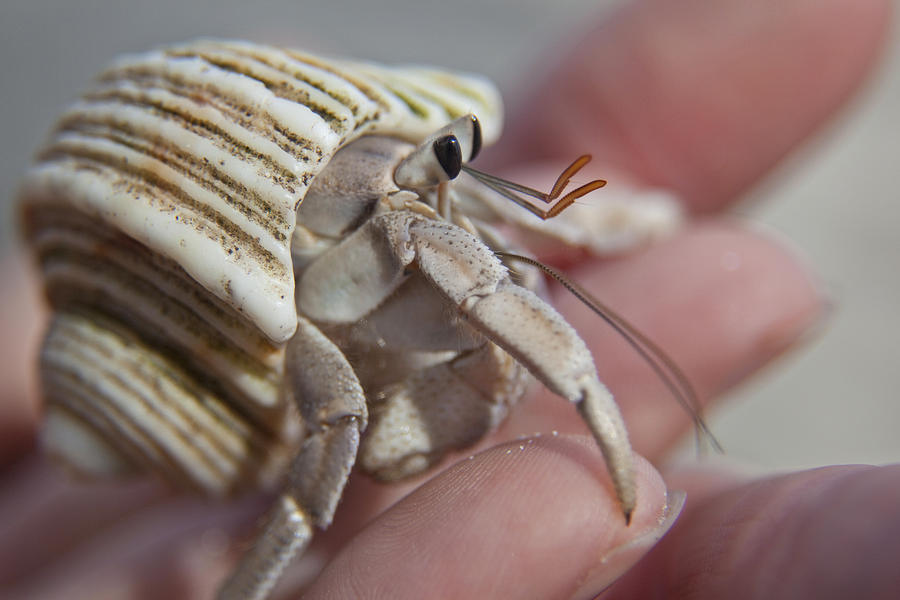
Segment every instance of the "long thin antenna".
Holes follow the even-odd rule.
[[[658,346],[621,316],[593,296],[582,287],[550,267],[530,257],[504,252],[495,252],[501,259],[513,259],[535,266],[556,280],[621,335],[646,362],[692,419],[695,426],[696,441],[698,448],[702,448],[701,435],[705,436],[715,451],[722,453],[723,449],[702,418],[702,409],[695,390],[686,376],[674,361]]]
[[[591,155],[583,155],[578,158],[561,173],[549,193],[545,193],[535,189],[476,170],[466,165],[462,165],[462,170],[486,186],[544,220],[554,217],[581,197],[606,185],[606,180],[594,180],[575,189],[564,196],[554,205],[546,210],[528,201],[525,196],[534,198],[548,204],[559,198],[573,176],[591,160]]]

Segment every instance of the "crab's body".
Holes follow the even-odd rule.
[[[513,283],[494,251],[506,249],[484,218],[499,219],[500,210],[446,181],[456,175],[433,174],[432,141],[453,137],[467,160],[480,146],[469,112],[479,115],[486,144],[499,136],[501,107],[496,90],[482,79],[422,69],[378,67],[249,44],[201,42],[119,61],[65,116],[25,182],[23,200],[26,235],[37,253],[54,313],[41,356],[41,379],[47,406],[44,445],[80,471],[100,476],[149,469],[180,485],[222,497],[252,487],[279,485],[285,490],[261,537],[223,595],[264,596],[290,554],[309,541],[313,525],[327,527],[353,464],[381,478],[394,479],[422,471],[449,450],[472,444],[498,423],[523,392],[526,371],[578,406],[602,447],[626,513],[634,504],[630,451],[619,411],[597,377],[590,353],[572,328],[532,291]]]

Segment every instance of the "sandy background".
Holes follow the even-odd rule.
[[[769,468],[796,468],[847,462],[885,463],[900,460],[900,404],[898,400],[900,329],[897,308],[900,297],[900,194],[897,173],[900,153],[900,40],[895,28],[885,58],[863,92],[818,137],[750,194],[739,213],[791,240],[818,272],[836,307],[820,337],[730,395],[729,402],[712,415],[711,424],[733,458]],[[511,0],[487,3],[465,0],[450,3],[427,0],[379,2],[332,0],[325,5],[285,0],[268,0],[184,3],[174,0],[119,2],[112,0],[4,0],[0,6],[0,199],[0,254],[13,253],[15,236],[9,218],[9,203],[21,175],[55,117],[114,55],[201,36],[236,37],[391,62],[425,62],[484,73],[511,90],[527,65],[585,17],[606,11],[613,2]]]

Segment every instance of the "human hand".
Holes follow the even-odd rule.
[[[660,535],[667,488],[687,490],[687,505],[669,535],[610,591],[612,597],[680,596],[843,597],[863,581],[887,597],[900,591],[892,559],[898,552],[896,507],[900,488],[897,468],[841,467],[754,481],[732,472],[701,467],[661,477],[647,461],[638,460],[639,506],[627,529],[609,487],[601,455],[585,432],[572,406],[544,392],[521,407],[472,460],[459,461],[423,484],[421,479],[387,487],[354,476],[331,530],[322,534],[285,583],[285,594],[296,590],[324,565],[305,597],[415,597],[590,598],[637,561]],[[882,40],[887,4],[787,1],[765,8],[756,3],[684,1],[643,1],[624,9],[576,48],[575,57],[534,84],[539,91],[514,114],[502,152],[507,165],[592,151],[596,163],[679,192],[691,210],[708,215],[722,210],[837,108],[859,82]],[[222,535],[249,534],[265,498],[214,509],[199,501],[173,498],[152,484],[80,487],[61,481],[33,456],[8,471],[0,496],[0,584],[9,584],[7,597],[200,597],[210,594],[233,558]],[[791,346],[821,315],[820,297],[804,268],[780,246],[725,220],[705,218],[668,241],[614,262],[583,260],[570,275],[623,313],[679,361],[703,398],[713,398]],[[555,292],[554,302],[589,342],[603,377],[622,406],[636,450],[655,464],[691,424],[640,363],[569,296]],[[14,393],[3,387],[4,410],[24,403]],[[496,443],[551,428],[564,433]]]
[[[592,152],[596,161],[650,183],[675,189],[701,219],[670,240],[618,261],[583,261],[568,274],[619,310],[677,359],[704,398],[714,398],[790,347],[822,318],[822,304],[809,273],[781,246],[724,218],[709,218],[724,209],[835,110],[855,88],[880,47],[888,5],[790,2],[778,4],[650,1],[628,7],[578,42],[562,66],[537,79],[503,140],[508,166]],[[640,465],[641,504],[631,527],[625,529],[614,504],[596,485],[603,463],[588,438],[544,437],[500,446],[451,468],[393,507],[343,547],[314,584],[307,597],[419,597],[592,598],[629,567],[633,567],[603,598],[692,597],[802,598],[899,597],[900,581],[892,559],[898,555],[900,467],[833,467],[758,479],[733,469],[707,464],[664,474],[669,489],[687,491],[687,505],[666,537],[641,558],[670,521],[655,527],[662,510],[662,482],[652,470]],[[636,450],[656,464],[690,425],[675,402],[654,401],[660,386],[624,344],[598,329],[594,316],[564,291],[553,302],[588,340],[601,373],[621,404]],[[498,439],[534,431],[585,432],[571,408],[547,393],[512,415]],[[478,480],[463,496],[454,490]]]

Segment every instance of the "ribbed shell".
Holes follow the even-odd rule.
[[[389,68],[338,60],[327,60],[293,51],[241,43],[202,42],[123,59],[99,78],[98,84],[64,115],[56,132],[26,180],[24,194],[29,203],[48,201],[65,204],[103,221],[177,263],[214,295],[243,313],[276,343],[288,340],[296,326],[289,246],[298,205],[312,180],[339,147],[365,133],[395,135],[415,142],[455,117],[474,111],[482,119],[488,144],[499,134],[499,100],[494,89],[483,80],[417,68]]]
[[[278,403],[284,345],[297,327],[290,245],[298,207],[311,182],[340,147],[364,133],[392,135],[416,142],[457,116],[472,112],[481,119],[487,144],[499,135],[501,109],[497,91],[483,79],[420,68],[395,68],[317,57],[295,51],[245,43],[203,41],[122,59],[101,75],[94,86],[64,116],[24,182],[22,196],[25,233],[38,254],[55,317],[42,354],[43,387],[49,403],[86,423],[108,440],[122,435],[132,460],[147,465],[173,464],[178,476],[212,492],[222,492],[272,449],[268,438],[286,436],[286,409]],[[231,449],[191,463],[207,469],[202,473],[190,472],[188,455],[209,447]]]

